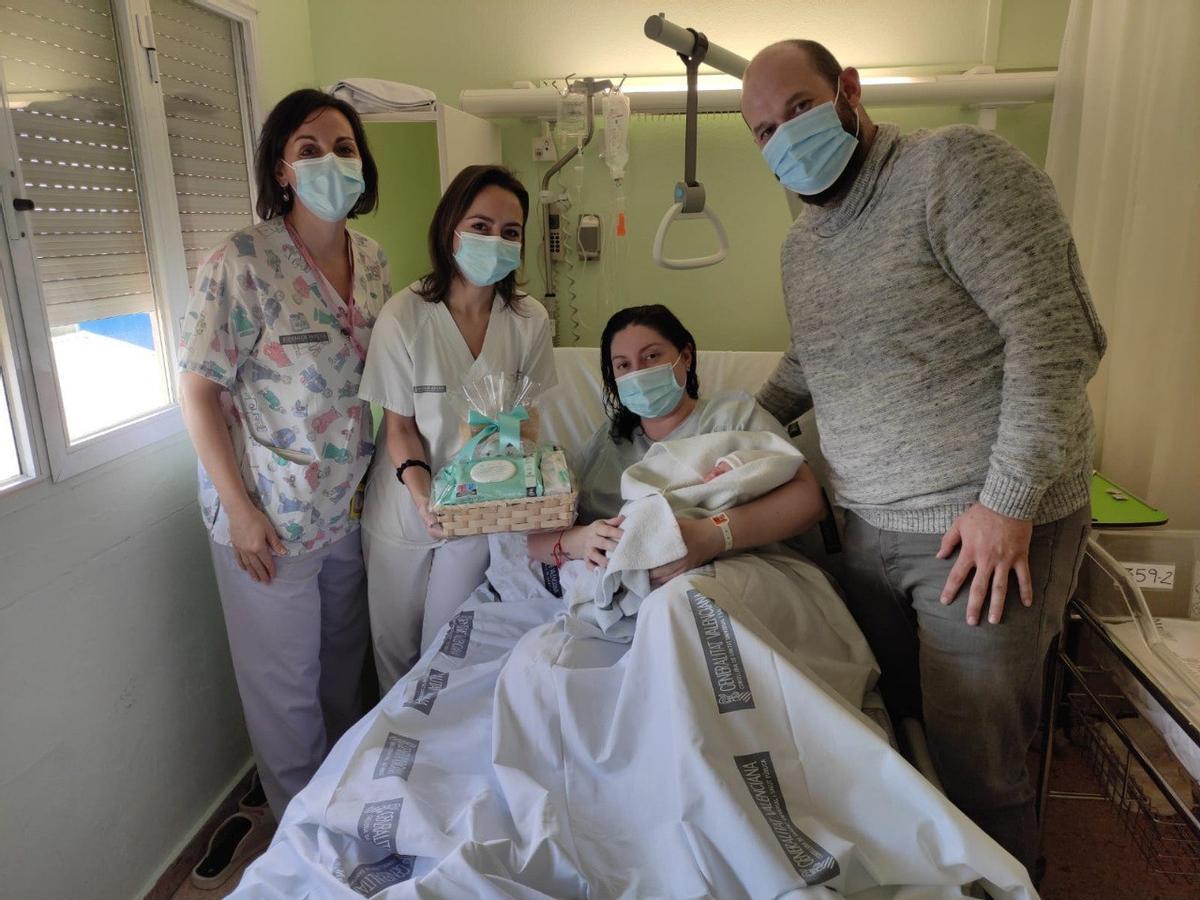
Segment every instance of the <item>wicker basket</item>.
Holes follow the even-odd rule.
[[[455,505],[436,506],[432,508],[446,536],[457,537],[495,533],[524,532],[558,530],[569,527],[574,523],[578,494],[572,493],[540,497],[488,501]]]

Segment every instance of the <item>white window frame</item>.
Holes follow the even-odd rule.
[[[0,246],[0,305],[6,327],[0,330],[0,352],[7,366],[9,378],[4,379],[9,408],[0,410],[0,415],[8,415],[11,423],[18,462],[21,472],[18,476],[6,482],[0,490],[0,498],[40,479],[48,464],[40,418],[33,414],[37,406],[32,363],[29,355],[15,274],[9,262],[10,257]],[[13,187],[19,187],[15,171],[5,167],[0,173],[0,204],[3,208],[3,219],[0,223],[0,239],[6,239],[16,226],[16,215],[12,207]],[[3,76],[0,70],[0,102],[7,111],[7,99],[3,94]]]
[[[138,175],[139,198],[156,302],[155,333],[168,386],[170,406],[71,443],[54,365],[50,332],[31,239],[27,235],[27,214],[14,211],[13,200],[24,195],[17,150],[2,77],[0,88],[0,200],[13,272],[2,266],[10,301],[6,309],[11,355],[19,377],[12,389],[15,396],[13,423],[23,475],[0,488],[0,499],[48,477],[59,482],[181,432],[184,428],[177,397],[178,327],[186,312],[189,287],[162,92],[158,79],[149,0],[111,0],[134,157]],[[189,0],[240,25],[235,47],[241,68],[243,114],[247,148],[247,169],[253,203],[253,144],[257,135],[256,0]]]

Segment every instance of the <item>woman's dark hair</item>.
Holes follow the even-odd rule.
[[[362,164],[362,173],[365,184],[364,191],[348,214],[349,219],[373,211],[378,203],[378,174],[376,164],[370,152],[365,132],[359,115],[348,103],[330,94],[314,89],[300,89],[289,94],[277,103],[264,122],[256,149],[255,168],[257,187],[256,211],[262,219],[267,220],[288,213],[294,204],[294,193],[280,185],[277,180],[276,169],[288,141],[303,124],[322,110],[333,109],[344,115],[350,124]]]
[[[522,210],[522,227],[528,221],[529,197],[527,190],[509,169],[495,165],[472,165],[463,169],[448,186],[437,206],[428,233],[428,248],[432,270],[422,278],[418,293],[426,300],[432,302],[445,302],[458,269],[454,259],[454,245],[455,229],[462,220],[481,191],[494,185],[516,195]],[[517,273],[513,272],[495,284],[495,289],[506,305],[511,308],[517,299]],[[523,233],[521,257],[524,261],[524,237]]]
[[[656,304],[621,309],[608,320],[601,337],[601,368],[604,391],[604,406],[611,423],[610,435],[615,442],[631,440],[634,429],[640,425],[640,417],[622,405],[619,398],[611,356],[612,341],[616,335],[627,327],[638,325],[650,328],[671,344],[682,354],[685,349],[690,349],[692,356],[685,384],[686,393],[694,399],[698,398],[697,353],[694,337],[666,306]]]

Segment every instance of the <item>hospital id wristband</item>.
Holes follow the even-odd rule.
[[[724,513],[720,513],[709,518],[715,525],[720,528],[724,541],[724,547],[725,551],[729,551],[733,549],[734,543],[730,522],[728,515]]]

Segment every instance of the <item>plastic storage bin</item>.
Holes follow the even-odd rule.
[[[1116,683],[1165,740],[1196,781],[1200,783],[1200,746],[1193,736],[1200,732],[1200,532],[1175,530],[1132,532],[1102,531],[1095,533],[1080,575],[1079,599],[1097,618],[1134,666],[1151,679],[1177,713],[1192,725],[1186,730],[1131,677],[1118,674]]]
[[[1127,568],[1135,584],[1141,589],[1151,616],[1200,620],[1200,531],[1176,530],[1108,530],[1095,532],[1096,542]]]

